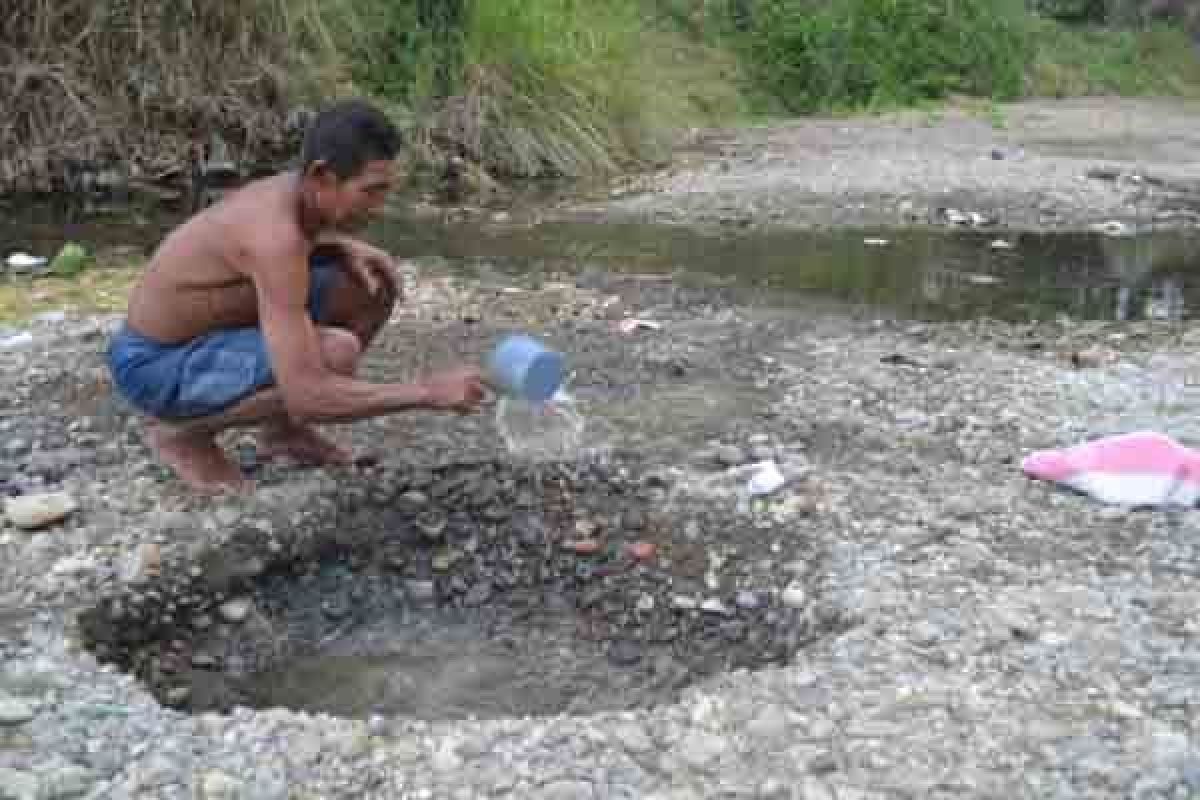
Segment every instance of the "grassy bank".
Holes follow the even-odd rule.
[[[577,176],[647,163],[662,155],[680,129],[765,115],[847,112],[903,107],[965,95],[993,100],[1102,93],[1200,95],[1200,63],[1184,30],[1165,26],[1104,27],[1133,19],[1136,0],[1112,0],[1113,13],[1092,0],[1036,0],[1071,23],[1036,14],[1024,0],[505,0],[233,0],[223,3],[111,2],[0,0],[0,16],[14,24],[0,53],[0,98],[8,117],[0,128],[0,192],[23,188],[73,189],[69,172],[79,165],[113,164],[145,181],[187,175],[187,167],[218,134],[239,163],[276,159],[293,150],[299,126],[288,124],[288,110],[347,92],[368,94],[395,111],[430,164],[457,153],[506,178]]]

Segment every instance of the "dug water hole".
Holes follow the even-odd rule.
[[[706,537],[767,542],[765,524],[716,504],[692,503],[685,514],[662,514],[670,486],[663,480],[615,457],[603,463],[518,466],[501,463],[451,466],[427,472],[370,471],[339,490],[328,511],[297,531],[262,523],[186,564],[164,566],[162,577],[127,585],[80,616],[86,643],[99,657],[137,675],[164,704],[192,711],[227,711],[237,706],[289,708],[352,717],[485,718],[627,709],[672,702],[684,686],[718,672],[786,663],[802,647],[846,624],[822,601],[818,584],[822,555],[799,537],[790,556],[800,572],[787,593],[739,589],[748,578],[708,559]],[[753,563],[750,550],[731,564]]]

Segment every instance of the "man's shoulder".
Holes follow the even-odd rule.
[[[303,257],[310,246],[296,216],[284,202],[268,187],[248,187],[221,210],[214,218],[221,235],[244,256],[270,258]]]

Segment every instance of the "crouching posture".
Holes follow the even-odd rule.
[[[341,422],[415,409],[467,412],[477,408],[484,394],[477,370],[463,367],[416,384],[370,383],[355,378],[359,358],[385,324],[401,294],[387,254],[348,235],[362,228],[382,206],[396,179],[394,162],[401,146],[399,134],[378,110],[360,101],[345,101],[320,113],[305,136],[300,169],[253,181],[185,222],[161,243],[130,298],[126,320],[109,344],[108,363],[117,391],[147,418],[147,440],[160,459],[193,489],[212,491],[246,489],[249,483],[218,445],[217,434],[233,427],[260,426],[259,453],[263,458],[286,457],[312,464],[346,464],[353,456],[317,432],[315,424]]]

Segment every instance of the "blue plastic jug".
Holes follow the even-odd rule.
[[[560,388],[564,380],[565,360],[561,354],[548,348],[532,337],[522,334],[515,334],[506,337],[497,344],[490,353],[485,366],[488,383],[497,391],[522,399],[532,405],[540,405],[550,400]]]

